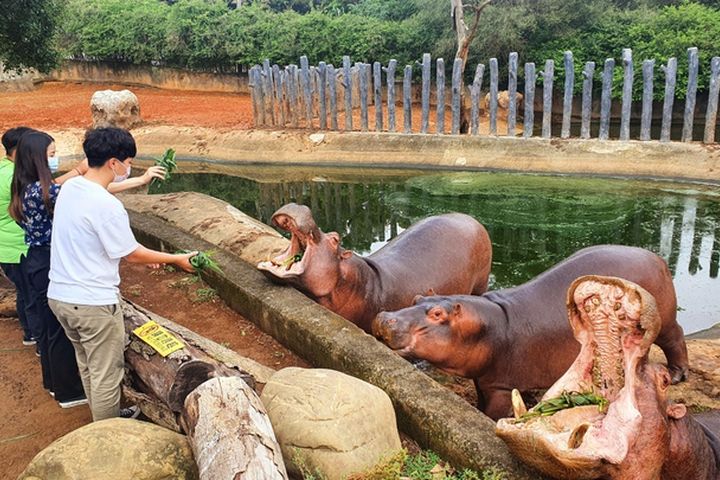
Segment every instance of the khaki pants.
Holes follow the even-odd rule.
[[[124,374],[124,340],[125,334],[122,312],[119,304],[100,306],[77,305],[49,299],[49,304],[74,347],[83,386],[88,399],[94,421],[110,418],[118,417],[120,412],[121,384]]]

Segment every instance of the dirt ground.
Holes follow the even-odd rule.
[[[39,451],[61,436],[91,421],[91,416],[87,406],[61,409],[42,387],[40,379],[40,366],[33,347],[24,347],[21,342],[22,332],[16,319],[0,319],[0,410],[4,415],[0,428],[0,479],[15,479]],[[213,291],[192,275],[164,270],[153,271],[143,266],[123,264],[121,268],[122,283],[121,290],[126,298],[264,365],[276,369],[292,366],[308,367],[306,363],[215,297]]]

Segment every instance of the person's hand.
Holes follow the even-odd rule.
[[[80,175],[84,175],[89,169],[89,164],[87,158],[85,158],[74,167],[78,172]]]
[[[166,170],[164,167],[157,166],[149,167],[141,177],[144,185],[149,184],[155,177],[159,180],[165,180]]]
[[[200,252],[194,251],[184,254],[180,254],[176,255],[177,259],[175,263],[178,267],[185,271],[190,273],[194,273],[195,269],[190,263],[190,259]]]
[[[147,268],[154,270],[157,270],[164,266],[164,264],[160,263],[155,263],[151,264],[146,264]]]

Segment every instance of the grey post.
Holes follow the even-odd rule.
[[[489,106],[490,110],[489,127],[489,135],[497,135],[497,120],[498,98],[498,63],[496,58],[491,58],[489,62],[490,72],[490,93],[489,91],[490,99]]]
[[[704,144],[715,143],[715,133],[718,104],[718,94],[720,90],[720,57],[713,57],[711,61],[711,74],[709,86],[709,94],[704,133]]]
[[[276,125],[276,117],[274,105],[274,91],[272,73],[272,69],[268,58],[263,61],[263,74],[265,82],[264,89],[267,103],[267,107],[269,110],[269,120],[271,125]]]
[[[603,73],[602,82],[601,107],[599,138],[601,140],[607,140],[609,137],[610,111],[611,104],[612,82],[613,72],[615,65],[615,60],[610,58],[605,61]]]
[[[338,122],[337,99],[337,91],[336,87],[337,77],[336,70],[332,64],[328,64],[327,67],[328,93],[330,104],[330,129],[334,131],[338,131]]]
[[[534,63],[526,63],[524,68],[525,72],[525,88],[524,111],[524,115],[523,134],[524,138],[529,138],[533,136],[534,120],[534,102],[536,82],[536,71]]]
[[[682,141],[687,142],[692,141],[695,108],[697,88],[698,62],[698,50],[695,46],[688,49],[689,67],[688,65],[689,72],[684,115],[684,119],[682,135]]]
[[[361,118],[361,131],[365,132],[368,131],[368,76],[367,71],[368,64],[363,63],[359,63],[359,74],[360,96]]]
[[[443,58],[438,58],[436,61],[436,90],[437,94],[436,117],[436,130],[438,134],[443,134],[445,129],[445,67]]]
[[[280,72],[279,66],[275,63],[272,67],[273,83],[275,101],[277,105],[278,115],[277,120],[277,124],[281,126],[285,126],[285,113],[283,107],[283,98],[282,89],[283,89]]]
[[[456,136],[460,131],[461,111],[461,98],[462,78],[463,60],[460,58],[455,58],[453,65],[452,84],[452,122],[451,133]]]
[[[326,89],[327,81],[327,66],[325,62],[321,61],[318,66],[318,86],[319,108],[319,124],[321,130],[327,130],[327,125]]]
[[[395,59],[391,59],[386,70],[387,89],[388,123],[388,131],[392,132],[396,132],[396,116],[395,93],[395,75],[397,66],[397,62]]]
[[[312,120],[313,116],[312,96],[311,89],[311,80],[309,66],[307,57],[303,55],[300,59],[301,76],[303,95],[305,106],[306,128],[312,128],[313,124]]]
[[[515,136],[516,120],[516,115],[517,111],[516,106],[517,78],[518,56],[517,52],[512,52],[509,54],[508,75],[508,97],[509,103],[508,107],[507,128],[507,132],[508,136]]]
[[[670,141],[672,118],[672,114],[675,94],[677,67],[677,60],[674,56],[668,59],[667,65],[661,67],[665,74],[665,92],[663,108],[663,115],[662,120],[660,141],[665,142]]]
[[[430,95],[430,85],[431,81],[430,72],[430,67],[431,57],[429,53],[424,53],[422,61],[422,89],[421,106],[422,110],[421,125],[421,133],[427,133],[429,129],[429,117]]]
[[[249,72],[249,85],[251,92],[251,97],[253,109],[254,124],[256,128],[262,126],[264,122],[264,116],[262,108],[262,88],[260,84],[260,78],[258,74],[259,73],[260,67],[256,65],[251,68]]]
[[[582,104],[581,139],[590,139],[590,131],[592,107],[592,95],[593,79],[595,68],[595,62],[586,62],[583,72],[583,87]]]
[[[572,107],[574,84],[574,61],[572,51],[566,51],[564,54],[564,60],[565,78],[564,87],[563,110],[561,134],[561,138],[570,138],[570,131],[572,112]]]
[[[623,87],[622,96],[621,113],[620,140],[625,141],[629,140],[630,134],[630,126],[634,72],[631,49],[623,49],[622,54],[622,58],[624,73]]]
[[[551,137],[552,107],[553,86],[554,72],[554,60],[546,60],[545,67],[542,73],[543,79],[543,109],[542,132],[542,137],[548,139]]]
[[[479,131],[479,115],[481,96],[482,82],[484,71],[484,64],[477,64],[476,70],[471,90],[471,135],[477,135]]]
[[[287,67],[288,75],[288,85],[289,107],[289,113],[292,127],[297,129],[300,115],[299,114],[297,98],[297,84],[296,80],[297,76],[297,65],[292,64]]]
[[[645,141],[650,141],[653,105],[653,94],[654,68],[655,60],[645,60],[642,65],[643,79],[643,92],[640,140]]]
[[[403,88],[403,105],[404,127],[404,133],[412,133],[412,66],[406,65],[404,69]]]
[[[375,118],[375,128],[378,132],[383,130],[382,84],[381,69],[381,64],[378,62],[374,62],[373,67],[373,78],[374,96]]]
[[[352,131],[352,83],[351,64],[349,56],[343,56],[343,81],[344,93],[345,115],[345,131]]]

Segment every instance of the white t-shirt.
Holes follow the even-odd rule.
[[[108,305],[117,304],[119,300],[119,260],[131,253],[139,246],[131,230],[127,213],[121,202],[100,185],[80,176],[65,182],[61,188],[55,205],[51,243],[51,263],[49,276],[50,280],[47,297],[62,302],[84,305]]]

